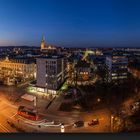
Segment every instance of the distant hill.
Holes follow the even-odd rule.
[[[5,49],[18,48],[40,48],[36,46],[0,46],[0,49]]]

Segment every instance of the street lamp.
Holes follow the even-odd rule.
[[[97,102],[100,102],[102,100],[99,98],[98,97]]]
[[[63,124],[61,126],[61,133],[64,133],[65,132],[65,128]]]
[[[114,116],[111,115],[111,117],[110,122],[111,120],[110,125],[111,132],[113,132],[114,126],[113,122],[114,120]]]
[[[38,97],[34,96],[34,106],[36,109],[37,105],[37,98]]]
[[[34,105],[36,112],[37,110],[37,98],[38,97],[34,96],[34,101],[33,99],[34,103]]]

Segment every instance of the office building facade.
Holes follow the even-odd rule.
[[[110,82],[122,82],[127,79],[128,71],[128,59],[124,56],[107,56],[106,59],[106,67],[107,81]]]
[[[37,81],[36,86],[37,86],[39,91],[42,92],[56,94],[58,90],[65,80],[67,75],[67,71],[66,60],[63,56],[47,56],[43,57],[37,58]]]

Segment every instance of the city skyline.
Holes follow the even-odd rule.
[[[30,0],[30,2],[26,0],[19,1],[17,0],[1,0],[0,5],[0,18],[2,19],[0,23],[0,46],[21,46],[25,45],[30,46],[40,46],[41,39],[43,34],[45,35],[47,44],[53,44],[58,46],[69,47],[127,47],[139,47],[140,45],[139,37],[140,33],[140,22],[139,18],[140,10],[139,8],[140,2],[136,0],[135,1],[129,0],[130,1],[122,0],[124,1],[116,0],[113,1],[109,0],[103,1],[105,0],[86,0],[88,1],[82,0],[70,0],[65,1],[63,0],[59,1],[55,0],[46,0],[36,1]]]

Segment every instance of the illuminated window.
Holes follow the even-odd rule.
[[[119,77],[112,77],[112,79],[117,79]]]
[[[118,75],[116,73],[112,73],[112,76]]]

